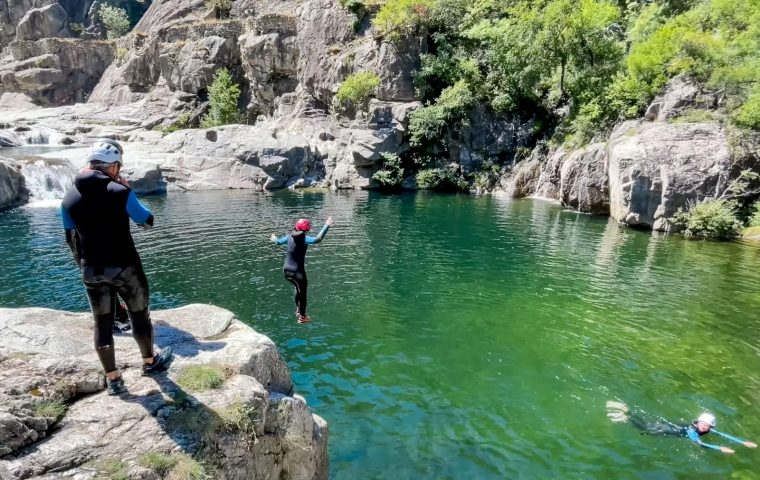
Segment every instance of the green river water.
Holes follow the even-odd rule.
[[[613,424],[606,418],[605,402],[614,398],[671,420],[688,422],[706,408],[717,414],[719,429],[756,441],[760,440],[760,249],[750,244],[697,242],[633,231],[605,219],[576,214],[546,202],[424,194],[389,196],[366,193],[301,193],[199,192],[144,199],[157,216],[154,230],[134,233],[151,285],[154,309],[199,302],[231,309],[239,318],[274,339],[292,370],[296,389],[329,424],[332,479],[601,479],[760,478],[760,451],[737,446],[733,457],[697,448],[684,439],[642,436],[629,424]],[[0,247],[4,274],[0,278],[0,306],[8,307],[41,306],[85,311],[88,303],[65,246],[57,209],[25,207],[0,214]],[[323,243],[308,250],[311,325],[295,324],[291,288],[280,273],[285,250],[268,242],[270,232],[285,233],[293,219],[303,215],[320,221],[333,214],[336,224]]]

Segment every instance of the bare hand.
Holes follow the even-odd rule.
[[[332,216],[329,216],[324,224],[328,226],[328,227],[333,225],[334,221]]]
[[[746,441],[742,443],[745,447],[752,448],[757,448],[757,444],[754,443],[749,441]]]
[[[732,449],[727,447],[721,446],[720,449],[720,451],[727,454],[732,454],[736,452]]]
[[[277,237],[275,233],[272,233],[270,237],[270,239],[273,243],[274,242],[277,240]]]

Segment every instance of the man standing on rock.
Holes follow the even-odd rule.
[[[88,155],[88,167],[76,176],[73,187],[68,191],[63,200],[61,210],[66,240],[80,269],[95,322],[94,336],[95,348],[106,374],[109,395],[116,395],[126,391],[115,361],[113,330],[117,293],[125,301],[132,324],[133,336],[139,347],[143,359],[142,374],[147,375],[167,369],[172,359],[171,349],[167,348],[155,355],[153,348],[153,328],[149,313],[149,290],[147,280],[130,232],[129,218],[144,229],[152,227],[154,219],[150,211],[142,205],[119,175],[122,164],[123,149],[117,141],[105,139],[95,143]]]

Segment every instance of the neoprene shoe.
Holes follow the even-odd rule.
[[[158,353],[154,355],[152,364],[144,364],[142,367],[142,375],[144,376],[163,371],[168,369],[173,359],[172,351],[171,347],[166,347]]]
[[[107,380],[107,394],[110,396],[119,395],[124,393],[127,391],[122,378],[120,377],[114,380]]]

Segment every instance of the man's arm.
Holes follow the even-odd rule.
[[[129,191],[126,207],[128,215],[135,223],[144,228],[147,229],[153,226],[154,218],[152,214],[137,198],[133,191]]]
[[[65,230],[65,240],[71,252],[78,269],[81,265],[81,260],[79,250],[79,238],[73,220],[67,210],[62,205],[61,210],[61,214],[63,226]]]

